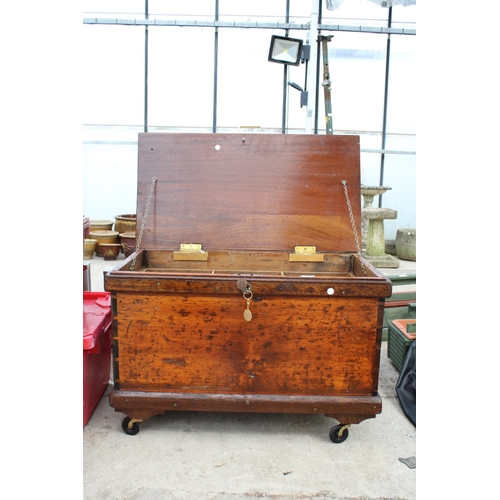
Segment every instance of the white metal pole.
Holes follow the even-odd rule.
[[[308,101],[306,115],[306,133],[309,134],[313,133],[314,127],[315,108],[316,96],[316,76],[317,54],[318,21],[320,0],[312,0],[310,29],[307,35],[307,42],[310,46],[310,57],[308,65],[308,72],[307,76],[308,88]]]

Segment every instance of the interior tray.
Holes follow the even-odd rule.
[[[115,267],[114,271],[134,272],[150,274],[189,275],[240,276],[246,277],[313,278],[330,277],[345,278],[366,277],[379,278],[377,271],[357,255],[349,253],[343,254],[323,253],[324,262],[289,262],[290,252],[220,251],[207,251],[207,259],[199,261],[175,260],[173,250],[142,250],[129,256],[119,269]]]

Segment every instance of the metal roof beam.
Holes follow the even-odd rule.
[[[216,21],[180,20],[138,19],[97,18],[83,18],[83,24],[138,26],[158,26],[181,27],[222,28],[257,29],[269,29],[299,30],[310,31],[310,23],[260,22]],[[330,24],[318,24],[317,29],[320,31],[334,31],[364,33],[404,35],[416,35],[416,29],[406,28],[340,25]]]

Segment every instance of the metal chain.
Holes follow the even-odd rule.
[[[145,209],[144,217],[143,217],[138,238],[134,255],[130,268],[131,271],[133,271],[136,263],[137,253],[139,250],[143,235],[145,225],[149,209],[150,204],[152,199],[155,185],[157,181],[157,177],[153,177],[152,180],[149,194]]]
[[[360,258],[360,262],[364,275],[366,275],[366,269],[364,264],[361,258],[362,257],[361,252],[361,247],[359,241],[354,218],[351,204],[347,187],[347,180],[342,180],[341,182],[343,186],[346,199],[347,206],[349,211],[350,219],[353,231],[358,254]]]

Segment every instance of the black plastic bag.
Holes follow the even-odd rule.
[[[416,427],[416,340],[413,341],[408,350],[402,366],[400,374],[396,384],[396,392],[400,402],[403,411],[412,424]]]

